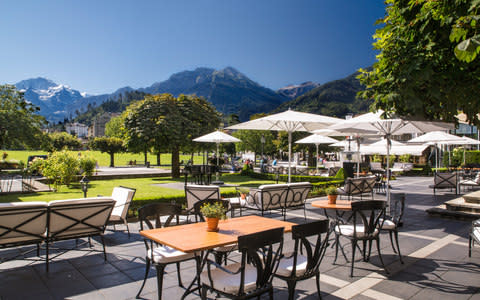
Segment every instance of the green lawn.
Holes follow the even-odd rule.
[[[0,153],[8,153],[7,160],[15,160],[22,161],[26,164],[29,155],[44,155],[49,153],[42,151],[13,150],[12,150],[4,150]],[[140,153],[139,154],[131,153],[119,153],[115,155],[115,166],[124,166],[128,165],[130,161],[135,161],[139,164],[144,164],[144,155]],[[87,150],[85,151],[77,151],[83,156],[87,156],[95,158],[100,166],[110,166],[110,155],[106,153],[102,153],[98,151],[93,151]],[[167,153],[161,155],[161,161],[160,161],[162,165],[167,165],[171,164],[171,154]],[[148,159],[151,165],[156,165],[157,161],[156,155],[148,154]],[[194,155],[194,164],[202,164],[203,160],[202,156],[198,155]],[[191,157],[190,153],[186,155],[181,155],[179,160],[188,161]]]
[[[107,196],[112,194],[113,187],[122,185],[128,187],[136,188],[136,192],[134,200],[149,200],[175,198],[181,198],[185,196],[184,191],[160,186],[157,184],[176,182],[184,183],[183,179],[175,180],[168,178],[148,178],[126,179],[105,180],[91,181],[89,184],[88,197],[93,197],[99,195]],[[69,187],[61,186],[57,192],[45,192],[30,194],[13,194],[0,196],[0,202],[33,201],[47,201],[78,198],[83,198],[83,193],[78,183]],[[226,183],[250,187],[270,183],[274,183],[274,181],[260,180],[235,174],[225,174],[220,178]],[[221,187],[221,193],[227,195],[235,192],[235,188],[231,187]]]

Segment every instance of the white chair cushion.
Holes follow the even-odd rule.
[[[287,277],[291,275],[293,268],[293,263],[294,257],[293,259],[292,253],[287,253],[284,258],[281,259],[279,263],[278,270],[277,268],[276,274]],[[308,258],[302,255],[298,254],[297,257],[296,272],[296,276],[300,276],[304,274],[306,270]]]
[[[238,197],[233,197],[235,198],[229,198],[227,199],[233,207],[234,206],[238,206],[245,207],[247,203],[247,201]]]
[[[354,235],[354,225],[338,225],[336,226],[335,227],[335,232],[337,233],[341,233],[341,235],[353,237]],[[363,238],[365,235],[364,230],[364,226],[362,225],[356,225],[356,237]],[[374,235],[378,234],[378,229],[375,229],[374,234],[373,232]]]
[[[227,273],[220,269],[211,269],[211,275],[213,283],[213,288],[228,293],[233,294],[237,294],[239,290],[240,280],[241,276],[240,272],[234,275]],[[245,277],[244,290],[245,292],[253,290],[256,288],[257,271],[256,268],[250,265],[246,265],[245,270]],[[210,284],[207,269],[201,273],[200,278],[201,282]],[[223,267],[235,273],[240,267],[241,263],[236,263]]]
[[[159,246],[153,249],[153,259],[155,263],[163,263],[161,264],[176,262],[188,259],[194,257],[194,253],[187,253],[171,248],[167,246]],[[151,258],[151,250],[147,250],[147,256]]]
[[[227,245],[215,248],[214,250],[218,252],[231,252],[237,250],[238,250],[238,244],[229,244],[231,245]]]
[[[381,227],[381,229],[388,230],[394,230],[396,228],[396,224],[391,220],[386,219],[386,220],[383,221],[383,225]],[[382,224],[382,220],[381,218],[379,221],[379,224]]]
[[[472,231],[472,237],[478,242],[480,242],[480,227],[474,227]]]

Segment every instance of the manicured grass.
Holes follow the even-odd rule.
[[[183,189],[181,190],[159,186],[159,184],[177,182],[184,183],[183,179],[174,179],[166,177],[167,178],[147,178],[125,179],[106,180],[90,181],[87,197],[93,197],[99,195],[107,196],[111,194],[114,187],[120,185],[137,189],[134,200],[148,200],[175,198],[181,198],[185,196]],[[47,201],[79,198],[83,198],[83,193],[79,184],[74,184],[69,187],[61,186],[57,192],[45,192],[30,194],[13,194],[0,196],[0,202],[33,201]],[[226,183],[250,187],[270,183],[274,183],[274,181],[256,179],[236,174],[225,174],[220,178]],[[221,187],[221,194],[230,194],[235,192],[235,187]]]
[[[144,156],[141,152],[137,154],[133,153],[117,153],[114,158],[115,160],[115,166],[124,166],[128,165],[130,161],[135,161],[139,164],[144,164]],[[27,162],[28,156],[33,155],[44,155],[49,153],[42,151],[13,150],[12,150],[3,150],[5,151],[0,151],[0,153],[6,152],[8,155],[7,160],[15,160]],[[77,151],[83,156],[92,157],[96,159],[99,166],[110,166],[110,155],[106,153],[102,153],[99,151],[93,151],[87,150],[85,151]],[[161,159],[160,163],[163,165],[167,165],[171,164],[171,156],[170,152],[165,154],[161,154]],[[147,156],[151,165],[156,165],[157,161],[157,156],[149,153]],[[202,164],[203,160],[202,156],[196,154],[194,157],[194,164]],[[187,161],[192,158],[190,154],[183,155],[180,155],[180,161]]]

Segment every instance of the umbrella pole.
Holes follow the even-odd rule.
[[[388,212],[390,211],[390,170],[389,161],[390,163],[390,135],[386,135],[387,143],[387,165],[386,169],[387,171],[387,178],[386,182],[387,188],[387,193],[386,193]]]
[[[360,150],[359,152],[360,146],[360,141],[359,137],[356,137],[357,145],[357,176],[355,177],[359,177],[360,171],[360,159],[361,161],[360,156]]]
[[[217,157],[217,165],[216,180],[218,183],[219,179],[219,168],[220,170],[219,161],[219,144],[218,142],[216,143],[217,149],[216,147]]]
[[[465,161],[465,157],[466,151],[465,150],[466,146],[464,144],[463,158],[463,165],[465,165],[466,159]]]
[[[288,158],[289,162],[288,167],[288,183],[292,182],[291,181],[291,147],[292,137],[292,133],[290,130],[288,133],[288,141],[289,151]]]
[[[318,174],[318,163],[319,161],[318,156],[318,152],[319,144],[315,144],[316,146],[316,174]]]

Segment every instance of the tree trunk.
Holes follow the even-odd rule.
[[[179,156],[179,149],[176,145],[172,151],[171,168],[172,179],[173,178],[179,178],[180,176]]]
[[[157,165],[160,166],[161,164],[161,153],[157,153]]]
[[[148,164],[147,151],[147,150],[145,147],[144,154],[144,158],[145,166],[149,165]]]
[[[114,165],[114,153],[110,153],[110,167],[112,167],[113,169]]]

